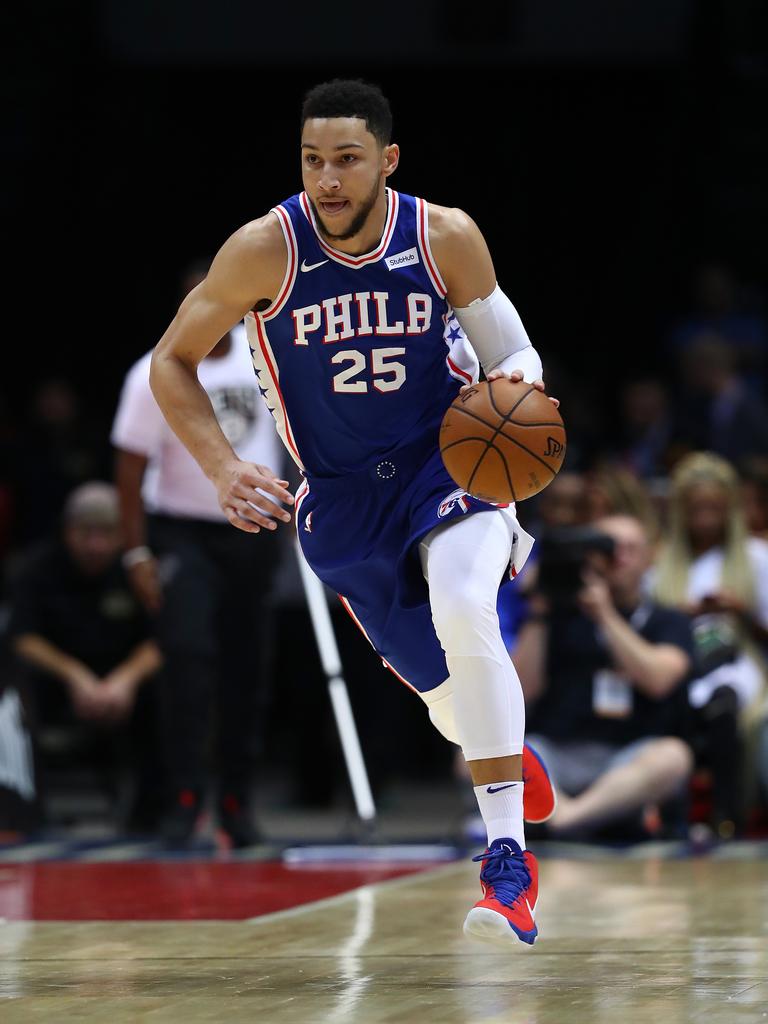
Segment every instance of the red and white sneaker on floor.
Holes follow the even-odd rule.
[[[534,824],[542,823],[548,820],[554,812],[556,807],[556,795],[555,790],[546,767],[541,757],[527,742],[523,747],[522,758],[522,768],[523,780],[525,784],[523,798],[523,816],[525,821]]]
[[[506,946],[519,940],[527,944],[533,944],[538,933],[534,918],[538,894],[538,866],[534,855],[528,850],[523,851],[513,839],[496,839],[485,853],[472,859],[482,862],[480,877],[483,897],[469,912],[464,924],[464,933],[471,938]]]

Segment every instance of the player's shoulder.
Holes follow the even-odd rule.
[[[266,214],[244,224],[231,235],[226,244],[228,249],[234,254],[244,257],[260,258],[273,256],[285,252],[285,244],[283,232],[276,214],[271,211]]]
[[[477,225],[468,213],[459,207],[447,207],[427,202],[430,234],[449,239],[467,237],[478,230]]]
[[[428,203],[429,243],[444,275],[450,270],[451,265],[459,266],[483,249],[485,243],[479,228],[467,212],[458,207],[446,207]]]
[[[235,296],[238,305],[244,302],[251,304],[261,298],[275,294],[283,277],[288,254],[286,242],[276,214],[271,212],[240,226],[225,242],[216,254],[204,286],[204,295]]]

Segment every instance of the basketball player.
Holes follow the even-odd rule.
[[[498,587],[507,573],[520,571],[532,544],[509,508],[498,508],[459,491],[442,464],[437,436],[443,414],[460,389],[478,381],[478,357],[487,377],[531,381],[542,391],[541,363],[510,300],[497,285],[492,261],[481,232],[468,216],[389,189],[386,181],[398,167],[399,149],[391,140],[391,108],[377,86],[339,80],[314,87],[306,97],[302,113],[301,161],[304,190],[237,231],[219,250],[206,280],[188,296],[153,353],[151,388],[170,424],[215,485],[229,523],[253,534],[289,521],[292,503],[303,553],[318,576],[337,593],[388,668],[423,697],[436,728],[463,748],[489,837],[480,876],[485,896],[469,911],[464,932],[492,941],[533,943],[537,933],[533,915],[538,887],[536,859],[525,847],[522,779],[527,778],[526,818],[545,820],[554,809],[554,794],[541,761],[523,744],[524,706],[519,681],[501,638],[496,610]],[[305,477],[294,498],[269,467],[239,461],[223,436],[195,368],[226,330],[244,316],[255,370],[279,434]]]

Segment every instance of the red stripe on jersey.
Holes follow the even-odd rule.
[[[352,609],[347,599],[343,596],[339,594],[339,598],[342,604],[345,609],[371,646],[375,648],[375,646]]]
[[[286,432],[286,439],[299,464],[303,465],[292,434],[285,404],[279,384],[278,378],[268,349],[264,327],[260,316],[255,313],[254,318],[257,329],[259,344],[269,373],[275,387],[282,411]]]
[[[281,205],[272,209],[282,222],[283,231],[288,250],[288,264],[286,274],[278,297],[264,313],[266,319],[270,319],[279,313],[291,291],[296,277],[298,257],[296,241],[289,215]]]
[[[349,602],[344,596],[338,595],[343,606],[372,647],[376,650],[375,646],[361,623],[353,611]],[[417,689],[400,675],[387,661],[382,658],[382,665],[395,675],[397,679],[414,692],[418,693]]]
[[[387,669],[402,683],[415,693],[419,692],[416,688],[401,676],[386,660],[382,659],[382,663],[386,669]]]
[[[426,204],[423,199],[417,198],[417,213],[418,235],[420,245],[424,258],[425,265],[433,285],[438,294],[445,298],[447,290],[432,255],[428,237]]]
[[[454,374],[458,375],[468,383],[472,383],[472,376],[457,366],[449,356],[447,356],[446,360],[451,370]]]

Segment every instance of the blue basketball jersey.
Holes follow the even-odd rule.
[[[478,380],[478,362],[445,297],[446,289],[429,247],[427,203],[423,200],[387,189],[387,213],[383,234],[377,247],[367,254],[352,257],[330,246],[319,233],[306,193],[297,194],[273,209],[281,225],[288,251],[287,270],[277,298],[266,311],[248,314],[245,321],[261,394],[276,421],[278,432],[295,461],[309,476],[334,477],[357,472],[388,453],[430,433],[436,437],[440,421],[462,384]]]

